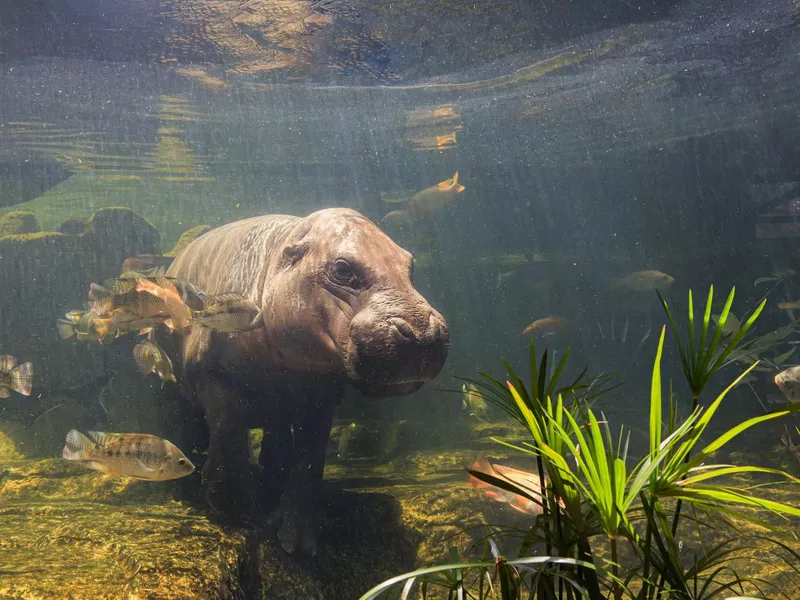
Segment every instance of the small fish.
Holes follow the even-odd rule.
[[[189,459],[173,444],[167,440],[149,434],[88,432],[88,437],[75,430],[70,430],[66,438],[66,443],[62,451],[63,459],[82,462],[92,469],[115,475],[121,475],[144,480],[161,481],[189,476],[196,469]]]
[[[777,271],[766,277],[760,277],[755,280],[753,285],[756,287],[764,283],[774,282],[778,282],[784,279],[792,278],[797,275],[797,272],[790,268],[786,268]]]
[[[0,398],[7,398],[11,397],[11,390],[26,396],[30,395],[32,386],[33,368],[31,361],[17,366],[17,359],[9,355],[0,355]]]
[[[226,293],[213,296],[206,296],[204,300],[204,306],[202,310],[192,311],[191,316],[191,324],[211,329],[217,332],[233,333],[255,330],[263,325],[262,312],[257,305],[240,294],[236,293]]]
[[[522,332],[523,335],[537,333],[544,336],[554,334],[557,330],[569,326],[572,322],[566,318],[558,316],[551,316],[540,319],[534,321],[524,328]]]
[[[418,192],[409,198],[394,199],[383,193],[382,198],[385,202],[407,202],[408,217],[412,220],[416,220],[439,210],[451,201],[459,194],[466,190],[465,186],[459,184],[458,179],[458,172],[456,171],[453,177]]]
[[[479,391],[477,387],[470,383],[466,383],[462,385],[462,409],[467,412],[470,416],[483,420],[487,420],[489,409],[488,404]]]
[[[800,301],[784,301],[777,304],[778,308],[782,310],[796,310],[800,309]]]
[[[105,283],[113,282],[113,287],[120,289],[126,289],[133,285],[133,290],[117,293],[110,289],[95,283],[90,284],[89,299],[89,313],[95,317],[107,317],[112,314],[118,309],[123,309],[128,313],[141,318],[156,317],[170,317],[170,313],[163,299],[152,293],[137,291],[136,286],[143,280],[137,279],[133,280],[110,280]]]
[[[337,448],[337,455],[340,460],[347,460],[350,456],[350,445],[352,437],[358,427],[356,423],[352,422],[343,430],[339,438]]]
[[[800,400],[800,366],[795,366],[778,373],[774,378],[774,382],[788,400],[793,403]]]
[[[65,314],[65,319],[57,319],[57,329],[60,339],[67,339],[75,335],[79,341],[99,341],[101,338],[94,328],[92,320],[92,315],[85,311],[73,310]]]
[[[149,340],[147,340],[136,345],[133,350],[134,359],[140,372],[144,375],[155,373],[164,381],[177,382],[173,372],[172,364],[166,352],[157,344]]]
[[[152,282],[146,279],[136,279],[136,292],[146,292],[162,300],[170,316],[164,323],[171,329],[182,331],[187,327],[191,316],[191,310],[187,307],[174,283],[164,277],[157,282]]]
[[[741,327],[741,323],[734,313],[729,312],[726,320],[722,328],[722,336],[727,337],[734,335],[738,332]],[[718,325],[720,316],[719,314],[714,314],[710,316],[712,321],[715,325]]]
[[[487,496],[498,502],[507,504],[513,509],[526,514],[536,516],[543,512],[541,503],[530,499],[542,500],[540,481],[538,474],[524,471],[500,465],[492,465],[485,457],[479,457],[469,470],[479,472],[504,481],[520,489],[531,498],[511,492],[483,481],[470,473],[469,482],[472,487],[484,490]]]
[[[610,281],[610,289],[621,289],[633,291],[641,291],[664,290],[669,288],[675,281],[673,277],[665,273],[655,270],[644,270],[631,273],[622,278],[615,278]]]
[[[155,276],[164,275],[167,269],[174,260],[174,257],[168,257],[160,255],[144,254],[127,258],[122,264],[122,272],[132,271],[145,274],[148,276]]]

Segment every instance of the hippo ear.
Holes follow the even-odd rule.
[[[310,246],[309,242],[301,242],[299,243],[293,244],[286,246],[283,250],[284,265],[288,267],[292,266],[298,262],[308,251]]]

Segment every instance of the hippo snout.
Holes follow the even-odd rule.
[[[446,346],[448,339],[448,335],[447,326],[443,318],[437,313],[431,312],[426,323],[421,327],[414,328],[406,319],[399,317],[392,317],[388,319],[388,323],[393,327],[399,339],[408,343],[421,344],[437,344],[443,341]]]
[[[363,314],[353,320],[351,332],[351,343],[346,362],[348,374],[353,384],[367,394],[373,396],[402,395],[411,393],[438,374],[444,365],[447,355],[449,336],[446,322],[440,314],[426,305],[399,315],[395,314],[381,319],[377,314]]]

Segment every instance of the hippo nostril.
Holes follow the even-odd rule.
[[[400,336],[408,340],[412,341],[418,339],[408,322],[400,318],[392,318],[388,320],[390,324]]]

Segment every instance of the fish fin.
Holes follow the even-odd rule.
[[[138,333],[138,335],[147,335],[153,332],[154,328],[152,327],[148,327],[141,329]]]
[[[11,388],[23,395],[27,396],[31,393],[33,373],[33,366],[31,362],[27,362],[16,367],[10,371],[11,379]]]
[[[71,337],[76,334],[73,324],[69,321],[58,318],[57,325],[58,334],[61,339],[67,339]]]
[[[164,320],[163,324],[167,327],[172,331],[176,329],[172,318],[171,317],[165,320]]]
[[[263,309],[261,309],[246,328],[245,331],[250,331],[258,328],[263,326]]]
[[[152,351],[150,349],[148,344],[144,343],[140,343],[135,346],[133,350],[134,359],[138,369],[142,375],[147,375],[152,372],[155,365],[155,358]]]
[[[95,444],[102,446],[106,445],[112,438],[112,435],[108,434],[104,432],[94,431],[89,431],[87,432],[89,440]]]
[[[140,460],[135,461],[138,463],[143,471],[147,473],[152,473],[157,471],[157,469],[148,467]]]
[[[383,202],[391,204],[400,203],[406,203],[413,197],[413,193],[409,195],[407,191],[393,192],[385,192],[380,192],[380,197]]]
[[[6,399],[11,397],[11,393],[8,387],[2,386],[0,386],[0,398]]]
[[[0,355],[0,372],[8,372],[12,370],[16,366],[17,362],[16,357],[9,355]]]
[[[77,430],[72,429],[67,433],[65,445],[62,451],[62,457],[67,460],[79,461],[87,459],[89,449],[94,445],[91,440]]]

